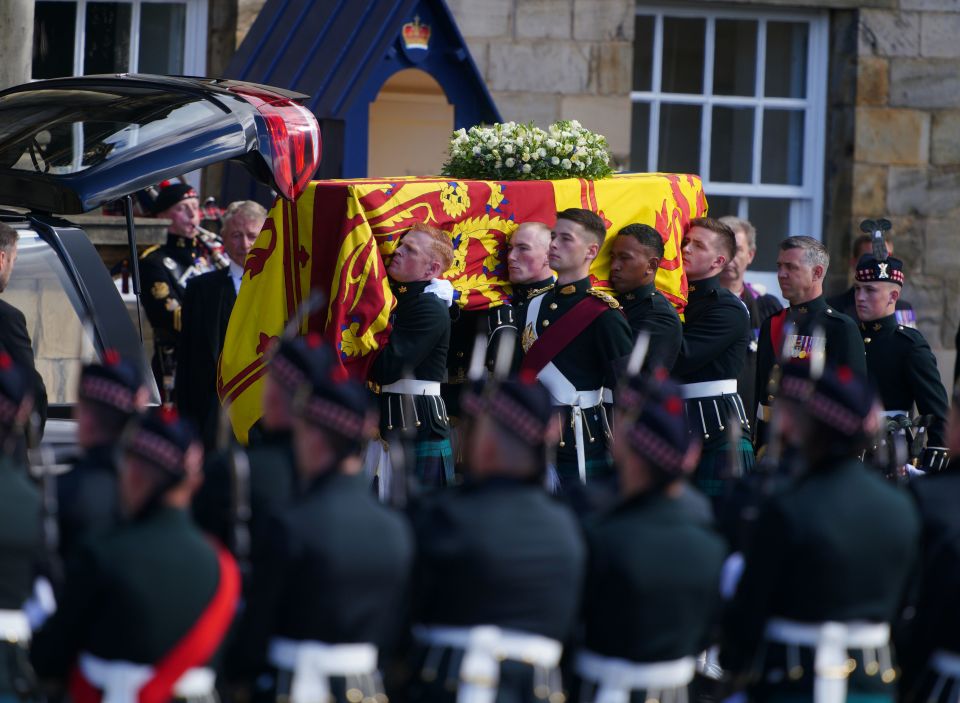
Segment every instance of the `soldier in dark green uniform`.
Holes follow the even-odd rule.
[[[450,319],[447,302],[430,289],[453,262],[453,249],[447,234],[429,225],[417,223],[405,234],[393,256],[387,270],[397,303],[391,315],[391,332],[387,343],[374,361],[370,373],[371,386],[380,394],[380,434],[389,443],[402,443],[406,448],[415,476],[422,486],[437,487],[453,483],[454,462],[450,438],[449,416],[440,393],[440,383],[447,379],[447,357],[450,339]]]
[[[581,700],[607,700],[614,691],[620,701],[685,700],[685,689],[694,677],[695,657],[705,649],[720,612],[719,578],[727,548],[722,538],[705,522],[690,511],[683,499],[686,477],[696,468],[700,443],[691,437],[679,389],[662,369],[653,377],[635,377],[617,393],[617,439],[614,445],[614,456],[620,477],[622,501],[608,513],[588,523],[586,531],[590,557],[583,608],[585,649],[578,654],[575,666],[585,693],[594,690],[595,696],[581,695]]]
[[[815,690],[818,700],[857,700],[893,701],[896,693],[896,670],[889,643],[890,625],[901,612],[917,562],[921,526],[909,497],[860,463],[859,457],[879,429],[881,415],[869,383],[848,367],[828,368],[815,383],[799,384],[783,426],[786,440],[802,450],[806,468],[796,481],[763,504],[736,593],[726,615],[721,662],[739,683],[749,685],[755,700],[810,700]],[[785,384],[780,393],[795,393]]]
[[[298,495],[294,502],[271,522],[266,560],[255,571],[251,593],[237,639],[240,656],[231,664],[233,677],[239,677],[252,687],[255,700],[327,701],[331,691],[336,701],[354,701],[380,694],[378,657],[387,658],[397,638],[406,609],[413,558],[413,540],[404,517],[377,503],[362,475],[361,445],[376,432],[376,416],[369,395],[361,384],[346,378],[332,348],[311,336],[307,376],[297,395],[294,426]]]
[[[188,512],[191,497],[202,478],[202,447],[191,428],[171,410],[155,409],[131,425],[121,445],[120,500],[127,521],[101,538],[82,546],[68,570],[63,596],[57,610],[37,634],[32,645],[32,661],[40,678],[59,685],[69,684],[71,698],[77,703],[106,699],[164,701],[174,697],[207,699],[214,695],[214,672],[209,667],[232,621],[240,593],[240,581],[235,562],[226,551],[211,543],[192,523]]]
[[[611,389],[615,386],[615,363],[631,352],[632,334],[618,302],[611,296],[592,287],[589,270],[606,236],[605,222],[590,210],[571,208],[558,213],[549,251],[550,266],[559,276],[553,288],[529,301],[521,325],[522,369],[535,373],[551,394],[555,406],[561,410],[560,425],[561,434],[556,459],[556,469],[561,490],[577,500],[583,485],[591,483],[612,492],[616,480],[609,454],[611,428],[602,403],[604,388]]]
[[[222,244],[217,237],[199,229],[200,211],[198,194],[189,184],[177,183],[161,189],[153,207],[154,216],[171,220],[166,243],[143,252],[139,263],[143,305],[154,333],[154,353],[152,365],[157,382],[165,401],[171,401],[174,384],[176,352],[181,328],[181,308],[187,282],[190,278],[230,265],[222,253]]]
[[[579,527],[571,510],[548,495],[543,487],[548,444],[556,441],[557,432],[550,395],[529,373],[519,379],[473,387],[462,403],[469,416],[465,448],[468,470],[463,486],[427,497],[413,512],[418,554],[415,582],[414,635],[418,643],[408,700],[451,702],[474,692],[477,700],[536,701],[562,693],[557,670],[563,643],[572,634],[578,609],[586,556]]]
[[[146,406],[147,392],[143,382],[143,372],[135,362],[123,359],[113,350],[106,350],[103,362],[85,365],[81,371],[76,409],[77,441],[81,453],[68,472],[56,478],[60,551],[64,562],[68,561],[80,544],[93,535],[102,534],[115,526],[121,519],[116,456],[116,446],[129,421]]]
[[[947,394],[943,386],[935,357],[922,334],[917,330],[898,323],[895,310],[904,281],[903,265],[900,260],[889,256],[881,261],[869,253],[858,261],[855,283],[856,310],[865,348],[869,377],[876,387],[887,416],[910,415],[915,404],[919,415],[929,415],[934,418],[926,430],[928,451],[924,454],[931,462],[920,469],[941,468],[946,462],[945,433],[948,407]]]
[[[820,346],[824,348],[827,363],[835,366],[846,365],[859,375],[866,377],[867,373],[864,345],[856,322],[827,304],[823,296],[823,282],[829,263],[829,256],[823,244],[811,237],[795,236],[782,240],[777,262],[779,282],[783,296],[791,306],[768,318],[761,327],[758,343],[756,389],[758,399],[757,420],[754,443],[758,451],[766,444],[767,427],[773,400],[768,391],[768,383],[775,366],[788,360],[779,358],[785,347],[784,338],[789,327],[793,326],[792,337],[786,340],[788,358],[808,363],[812,351]],[[817,330],[821,330],[822,338],[814,337]]]
[[[922,569],[915,606],[915,616],[897,644],[904,671],[903,693],[906,701],[919,703],[956,701],[960,685],[960,601],[956,598],[960,590],[960,512],[956,509],[960,501],[960,464],[954,459],[942,472],[921,477],[907,484],[920,511],[922,530]],[[948,431],[948,448],[955,458],[960,452],[960,393],[955,390]]]
[[[642,224],[630,224],[619,231],[611,249],[610,282],[616,293],[635,337],[643,329],[651,336],[644,366],[650,369],[659,367],[672,368],[679,353],[683,335],[683,327],[675,308],[655,287],[656,274],[664,254],[663,240],[659,233],[650,226]]]
[[[737,378],[745,362],[750,335],[749,317],[743,302],[719,284],[719,275],[735,252],[735,236],[728,226],[710,218],[699,218],[692,220],[683,241],[682,257],[689,284],[689,291],[679,357],[673,367],[673,377],[680,382],[691,430],[702,442],[702,453],[694,478],[695,485],[714,501],[723,494],[731,452],[735,452],[743,472],[753,467],[753,450],[746,436],[749,432],[746,413],[737,389]],[[737,423],[742,431],[737,447],[729,447],[729,423]]]
[[[28,469],[17,460],[10,447],[18,442],[32,410],[32,386],[26,373],[14,364],[7,352],[0,352],[0,446],[6,448],[0,460],[0,702],[11,703],[38,699],[32,670],[29,665],[27,648],[31,632],[28,618],[21,609],[31,594],[37,565],[42,561],[43,545],[41,526],[41,497],[28,476]]]

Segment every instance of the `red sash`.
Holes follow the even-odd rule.
[[[609,309],[609,305],[596,297],[588,295],[543,332],[525,354],[520,368],[520,372],[529,371],[538,373],[564,348],[606,310]]]
[[[216,591],[208,606],[186,634],[154,667],[154,676],[139,690],[138,703],[167,703],[171,698],[176,681],[189,669],[205,664],[213,656],[232,622],[240,594],[240,580],[239,571],[233,557],[218,544],[214,544],[219,564],[220,580]],[[69,689],[74,703],[100,703],[103,692],[88,681],[77,666],[71,674]]]
[[[774,359],[779,360],[781,354],[783,350],[783,343],[784,327],[788,310],[784,309],[770,317],[770,335],[773,348]]]

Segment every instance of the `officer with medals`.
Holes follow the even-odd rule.
[[[417,643],[408,700],[452,703],[469,699],[481,703],[502,700],[533,703],[562,696],[558,667],[564,641],[574,633],[586,558],[580,528],[572,512],[545,492],[546,453],[559,435],[550,395],[531,373],[521,373],[519,378],[473,385],[462,400],[467,420],[465,449],[468,471],[462,486],[426,497],[413,513],[418,555],[415,577],[414,637]]]
[[[737,390],[737,378],[745,361],[750,335],[750,322],[746,308],[738,298],[720,285],[719,275],[736,251],[735,236],[729,227],[712,218],[700,218],[692,220],[683,241],[682,256],[689,287],[680,354],[673,368],[673,376],[680,382],[691,430],[702,442],[702,453],[694,478],[695,485],[715,502],[723,494],[731,451],[739,456],[738,463],[745,472],[753,467],[753,449],[745,435],[749,430],[746,413]],[[730,423],[737,423],[743,432],[734,447],[729,446]]]
[[[19,452],[13,451],[20,441],[32,409],[32,378],[15,364],[6,352],[0,352],[0,444],[3,448],[0,458],[0,700],[9,702],[39,700],[27,649],[31,635],[30,621],[22,609],[32,590],[37,564],[42,561],[44,547],[41,535],[42,508],[40,494],[28,475],[28,468],[17,459]]]
[[[648,225],[636,223],[621,228],[614,239],[611,249],[610,282],[626,315],[634,337],[644,330],[649,336],[649,345],[645,360],[647,368],[663,367],[669,369],[673,367],[680,349],[683,335],[683,326],[673,305],[656,289],[655,282],[656,274],[664,254],[663,240],[659,233]]]
[[[750,221],[731,216],[724,216],[719,221],[733,229],[736,239],[736,252],[733,258],[729,261],[720,275],[721,284],[740,298],[749,312],[752,335],[743,369],[738,376],[738,391],[744,404],[751,427],[755,426],[756,416],[756,390],[754,386],[756,377],[757,350],[760,328],[764,320],[784,308],[776,297],[767,293],[764,286],[747,282],[744,277],[757,252],[756,230]]]
[[[450,485],[454,479],[454,461],[450,438],[449,416],[440,393],[440,385],[447,377],[447,361],[451,324],[448,308],[452,301],[452,286],[439,278],[453,263],[453,250],[449,235],[426,223],[415,223],[401,240],[387,268],[391,288],[398,302],[390,317],[391,330],[389,339],[372,364],[370,374],[371,388],[380,395],[380,435],[389,443],[401,443],[409,455],[409,466],[414,466],[414,475],[421,485],[429,487]]]
[[[590,557],[584,599],[584,648],[574,660],[581,687],[580,701],[687,700],[687,688],[694,676],[696,656],[705,649],[714,625],[719,621],[721,601],[718,585],[726,550],[724,540],[701,518],[691,512],[682,494],[691,490],[684,479],[696,468],[700,442],[690,434],[680,389],[661,368],[651,376],[634,376],[617,394],[617,437],[613,448],[620,479],[622,501],[610,511],[587,524],[586,531]]]
[[[190,427],[171,410],[157,408],[132,423],[120,445],[119,495],[126,521],[108,534],[81,547],[68,571],[63,596],[57,610],[34,637],[31,659],[41,680],[68,686],[73,701],[120,700],[164,701],[174,697],[213,701],[215,673],[210,667],[234,617],[240,594],[240,580],[236,564],[225,550],[210,542],[193,524],[188,513],[191,497],[202,478],[202,446]]]
[[[298,492],[294,502],[271,520],[264,562],[255,571],[247,607],[237,635],[238,655],[232,674],[246,679],[255,700],[300,703],[371,700],[382,693],[378,662],[389,654],[402,626],[414,553],[412,535],[404,518],[376,501],[362,473],[361,447],[376,431],[376,416],[371,397],[361,384],[348,378],[333,349],[314,334],[308,338],[308,370],[295,400],[294,435]]]
[[[960,467],[954,459],[942,472],[925,476],[909,483],[908,487],[920,512],[922,528],[922,569],[915,605],[915,615],[897,642],[904,673],[903,698],[911,703],[956,701],[960,687],[960,601],[956,598],[960,590],[960,514],[957,510],[960,494]],[[957,456],[960,451],[960,392],[955,390],[947,435],[951,456]]]
[[[823,345],[827,363],[836,366],[847,366],[860,376],[867,377],[866,358],[863,342],[856,322],[828,305],[823,296],[823,282],[829,263],[829,255],[821,242],[806,236],[793,236],[782,241],[777,261],[778,279],[783,297],[791,304],[788,308],[770,317],[762,324],[758,343],[756,387],[759,398],[754,443],[759,452],[766,443],[767,428],[774,399],[768,387],[772,372],[781,362],[780,355],[786,349],[789,358],[809,363],[811,351]],[[824,339],[814,339],[814,333],[821,329]],[[790,339],[783,340],[789,329],[794,330]]]
[[[179,183],[162,188],[153,206],[153,216],[171,220],[165,244],[150,248],[143,253],[139,264],[144,308],[154,333],[154,352],[152,368],[165,402],[171,402],[174,385],[177,346],[181,327],[181,308],[188,279],[230,265],[222,253],[222,244],[216,236],[199,228],[200,206],[197,193],[189,184]]]
[[[69,471],[57,478],[58,509],[60,552],[66,563],[80,545],[92,536],[101,534],[116,526],[121,518],[116,447],[131,419],[146,407],[147,391],[143,381],[143,373],[138,364],[123,358],[114,350],[106,350],[102,363],[87,364],[81,369],[75,413],[77,424],[77,444],[82,452]]]
[[[918,330],[898,323],[895,313],[895,307],[904,283],[903,263],[898,259],[888,256],[881,245],[882,260],[866,253],[859,261],[856,272],[855,293],[859,326],[865,347],[869,378],[876,387],[888,417],[903,415],[909,417],[915,404],[920,416],[930,415],[934,419],[925,430],[927,437],[927,450],[923,456],[925,464],[919,467],[925,470],[942,468],[946,463],[945,433],[948,408],[947,393],[943,386],[935,357],[923,336]]]
[[[630,353],[632,333],[618,302],[611,296],[592,287],[589,275],[590,265],[597,256],[606,236],[606,225],[598,215],[586,209],[571,208],[558,213],[549,250],[549,265],[558,275],[555,287],[530,300],[524,312],[521,339],[523,354],[521,370],[534,372],[550,393],[554,404],[561,412],[559,423],[560,435],[556,460],[556,468],[560,490],[571,495],[582,493],[583,484],[595,483],[598,488],[612,489],[616,480],[609,454],[609,443],[612,438],[611,428],[602,404],[604,388],[612,389],[615,384],[614,363]]]
[[[812,700],[827,703],[849,700],[894,701],[897,673],[890,645],[890,627],[905,604],[919,552],[920,522],[908,496],[863,465],[859,458],[880,428],[879,406],[866,378],[845,367],[828,367],[816,381],[792,377],[793,382],[781,384],[784,440],[803,455],[804,470],[794,481],[763,503],[733,600],[726,614],[720,662],[739,686],[747,685],[754,700]]]

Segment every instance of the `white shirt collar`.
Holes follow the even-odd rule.
[[[230,276],[235,288],[235,292],[239,292],[240,285],[244,270],[243,266],[240,265],[233,261],[231,261],[229,266]]]

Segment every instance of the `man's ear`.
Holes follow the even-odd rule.
[[[601,246],[599,242],[594,242],[588,246],[587,251],[587,261],[592,261],[596,259],[598,255]]]
[[[660,257],[651,257],[648,261],[648,271],[655,274],[659,267],[660,263]]]
[[[901,296],[901,290],[899,287],[893,286],[890,292],[890,301],[894,303],[898,301]]]
[[[427,274],[431,279],[439,277],[443,272],[441,269],[441,263],[435,260],[431,262],[430,266],[427,270]]]
[[[754,248],[748,250],[749,254],[748,255],[749,257],[747,261],[747,266],[749,266],[753,261],[756,255],[757,250]]]
[[[822,265],[818,264],[813,267],[812,273],[814,281],[818,281],[822,280],[825,274],[825,269]]]

